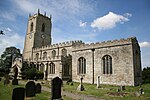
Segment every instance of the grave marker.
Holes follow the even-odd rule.
[[[36,93],[41,93],[41,87],[40,83],[37,83],[36,86]]]
[[[26,97],[31,97],[35,96],[36,91],[36,87],[34,82],[33,81],[29,81],[26,85],[25,87],[26,89]]]
[[[24,100],[25,94],[25,88],[21,87],[19,87],[14,89],[13,88],[12,100]]]
[[[62,81],[59,77],[55,77],[52,81],[51,86],[52,86],[51,91],[52,95],[51,99],[53,100],[54,99],[61,99],[62,95],[61,97],[61,89]]]

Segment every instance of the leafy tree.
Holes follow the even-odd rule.
[[[36,75],[37,80],[38,79],[43,79],[44,75],[44,73],[40,71],[37,70],[35,64],[34,63],[30,63],[30,65],[28,62],[24,61],[23,64],[21,71],[22,71],[22,79],[34,79]]]
[[[10,70],[9,70],[12,64],[12,61],[17,57],[21,57],[22,56],[20,52],[20,50],[15,47],[7,47],[1,56],[0,65],[0,72],[3,72],[8,74]]]
[[[150,83],[150,67],[146,67],[148,68],[144,68],[142,72],[142,75],[143,83]]]

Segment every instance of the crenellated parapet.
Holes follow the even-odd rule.
[[[59,43],[54,44],[50,45],[43,46],[41,47],[33,48],[33,51],[38,51],[43,50],[52,49],[61,48],[74,46],[83,44],[85,43],[80,40],[75,40],[77,41],[70,41]]]
[[[131,44],[134,43],[132,42],[137,43],[137,41],[136,37],[132,37],[125,39],[123,38],[119,40],[112,40],[111,42],[111,40],[100,42],[93,43],[87,44],[82,44],[76,45],[72,48],[74,48],[74,51],[79,50],[89,49],[98,48],[103,48],[107,47],[118,46]]]

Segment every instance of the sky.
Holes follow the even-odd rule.
[[[52,43],[58,43],[68,41],[77,40],[81,40],[86,43],[99,42],[118,39],[132,37],[136,37],[140,45],[141,49],[141,54],[142,68],[150,66],[150,18],[150,0],[0,0],[0,30],[4,31],[5,35],[0,35],[0,54],[3,53],[6,47],[14,46],[18,48],[22,51],[23,49],[27,26],[28,18],[29,14],[33,15],[33,14],[37,13],[38,9],[40,9],[40,13],[44,14],[46,12],[47,16],[52,15]]]

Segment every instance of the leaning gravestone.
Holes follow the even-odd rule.
[[[25,94],[25,88],[20,87],[13,89],[13,91],[12,100],[24,100]]]
[[[36,91],[36,87],[34,82],[33,81],[29,81],[26,85],[25,87],[26,89],[26,97],[31,97],[35,96]]]
[[[51,89],[52,97],[51,98],[52,100],[55,99],[61,99],[61,90],[62,80],[58,77],[56,77],[52,80],[51,84],[52,88]]]
[[[41,87],[40,83],[37,83],[36,86],[36,93],[41,93]]]
[[[12,85],[18,85],[18,79],[13,79],[12,81]]]

